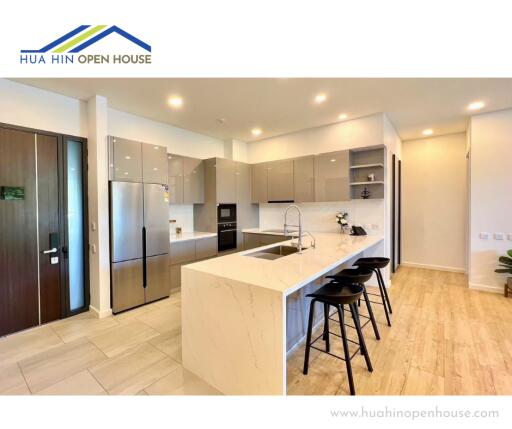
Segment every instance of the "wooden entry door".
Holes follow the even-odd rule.
[[[39,279],[40,301],[41,323],[46,323],[61,318],[62,307],[61,302],[62,295],[60,270],[61,262],[61,246],[59,216],[60,211],[59,182],[58,141],[57,137],[38,134],[36,136],[37,152],[38,219],[39,239]]]
[[[61,297],[60,258],[59,185],[58,138],[17,129],[0,127],[0,336],[38,325],[61,317]],[[52,253],[42,253],[52,249],[52,243],[57,250]],[[52,261],[51,257],[59,258]]]

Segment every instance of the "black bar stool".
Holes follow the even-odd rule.
[[[355,395],[355,390],[352,372],[351,361],[353,357],[357,355],[360,350],[363,355],[369,372],[373,371],[369,355],[365,344],[357,310],[357,302],[363,292],[363,288],[359,285],[355,284],[340,285],[339,283],[332,282],[323,286],[313,293],[306,295],[313,298],[310,305],[304,364],[303,374],[307,375],[309,366],[309,361],[310,349],[312,348],[345,361],[350,391],[350,395]],[[324,330],[315,340],[311,340],[314,316],[314,307],[316,302],[320,302],[324,304]],[[358,338],[358,342],[348,339],[345,326],[344,305],[348,305],[353,319]],[[340,326],[341,336],[329,331],[329,309],[331,305],[337,309]],[[338,356],[330,352],[329,334],[334,335],[342,339],[344,357]],[[314,344],[321,338],[325,339],[325,350],[314,346]],[[351,355],[348,346],[349,341],[358,345],[357,350]]]
[[[365,301],[368,313],[368,316],[362,315],[360,316],[368,320],[362,325],[362,329],[370,322],[372,325],[376,340],[380,340],[380,335],[377,324],[366,289],[365,284],[372,276],[372,271],[365,268],[348,268],[350,269],[345,269],[331,276],[327,276],[327,278],[331,278],[335,283],[340,285],[355,284],[360,285],[363,289],[362,293]]]
[[[382,303],[377,303],[375,304],[383,305],[388,326],[391,326],[391,323],[389,314],[392,314],[392,310],[390,301],[384,281],[381,271],[381,269],[385,267],[389,264],[390,260],[389,258],[381,257],[367,257],[363,258],[359,258],[354,264],[354,265],[360,268],[368,269],[375,272],[378,282],[380,294],[381,299]],[[370,294],[375,296],[379,296],[378,294]]]

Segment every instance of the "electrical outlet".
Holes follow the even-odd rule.
[[[508,233],[507,235],[507,239],[510,241],[512,241],[512,233]]]
[[[504,233],[494,233],[494,239],[497,240],[504,240]]]
[[[483,240],[485,240],[489,239],[490,233],[486,232],[480,232],[479,234],[479,238]]]

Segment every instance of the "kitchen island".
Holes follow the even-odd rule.
[[[182,268],[182,332],[183,366],[225,394],[260,394],[281,395],[286,394],[286,354],[303,339],[305,332],[306,307],[308,300],[305,295],[322,284],[325,276],[353,262],[360,256],[374,256],[384,238],[377,236],[353,236],[330,233],[317,233],[316,237],[316,248],[310,247],[300,253],[295,253],[273,259],[257,256],[280,244],[289,245],[291,240],[187,265]],[[310,246],[310,239],[304,236],[303,245]]]

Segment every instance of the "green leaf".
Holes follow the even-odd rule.
[[[512,249],[507,251],[508,257],[509,255],[512,259]]]
[[[512,274],[512,268],[508,268],[510,269],[496,269],[495,272],[498,273],[505,273]]]
[[[499,256],[499,262],[503,264],[512,266],[512,258],[510,258],[505,256],[501,256],[500,258]]]

